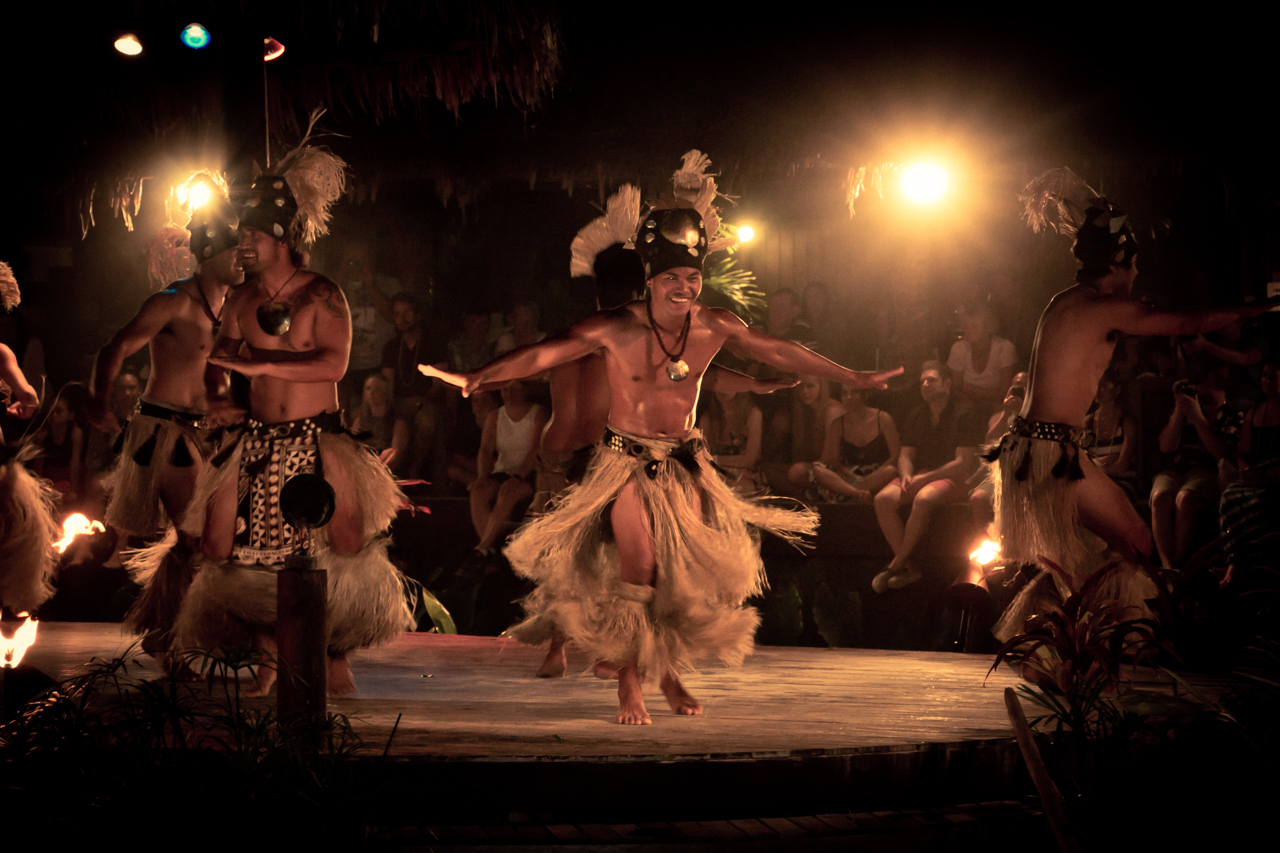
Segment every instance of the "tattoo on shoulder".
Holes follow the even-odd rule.
[[[345,317],[347,313],[344,298],[340,289],[331,281],[324,276],[316,275],[299,294],[297,301],[300,305],[316,301],[335,317]]]

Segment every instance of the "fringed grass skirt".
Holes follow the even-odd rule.
[[[589,653],[595,661],[636,662],[640,675],[687,671],[706,659],[737,666],[751,650],[759,615],[742,602],[765,589],[766,580],[759,552],[759,530],[766,530],[797,544],[817,530],[818,517],[812,510],[784,508],[735,493],[716,472],[700,433],[693,430],[680,441],[648,438],[612,431],[631,452],[600,445],[582,482],[568,487],[552,510],[517,531],[505,552],[517,574],[535,581],[539,587],[523,601],[528,618],[507,633],[524,642],[536,645],[549,638],[553,629]],[[651,522],[656,559],[656,576],[653,588],[622,583],[619,556],[608,515],[614,500],[634,480],[644,509]]]
[[[125,428],[122,449],[117,463],[105,479],[104,487],[111,496],[105,515],[106,523],[130,535],[149,536],[165,528],[170,522],[161,501],[161,481],[164,471],[171,467],[187,467],[205,459],[211,454],[214,431],[197,429],[187,423],[135,413]]]
[[[0,603],[17,612],[33,610],[50,598],[54,591],[50,581],[58,557],[53,545],[60,537],[60,529],[54,517],[56,494],[48,482],[31,474],[22,463],[21,458],[34,451],[26,451],[0,464]]]
[[[1090,543],[1101,543],[1080,525],[1075,481],[1064,474],[1055,474],[1055,468],[1061,465],[1063,457],[1062,445],[1058,442],[1010,435],[1005,438],[993,477],[996,526],[1000,536],[1001,557],[1008,565],[1031,564],[1043,565],[1046,558],[1074,575],[1095,561],[1100,547]]]

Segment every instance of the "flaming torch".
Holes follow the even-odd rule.
[[[38,669],[29,665],[21,665],[24,655],[36,640],[38,622],[25,611],[16,614],[5,608],[0,619],[0,706],[3,710],[3,720],[10,719],[37,694],[53,685],[54,681]]]
[[[63,523],[63,537],[53,544],[59,554],[64,554],[77,537],[84,534],[93,534],[105,531],[105,526],[100,521],[92,520],[80,513],[73,513],[66,518]]]

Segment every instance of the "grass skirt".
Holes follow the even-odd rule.
[[[816,531],[818,518],[814,511],[782,508],[734,493],[716,472],[699,432],[691,431],[681,442],[618,434],[645,451],[637,456],[600,445],[582,483],[570,486],[557,501],[553,510],[520,528],[505,551],[516,573],[537,583],[539,587],[523,601],[528,618],[507,633],[523,642],[538,645],[555,629],[599,661],[636,662],[640,675],[687,671],[701,661],[716,659],[735,666],[751,651],[758,615],[743,600],[764,590],[766,580],[759,552],[759,530],[767,530],[795,543]],[[624,486],[633,479],[652,526],[656,558],[655,586],[641,587],[621,582],[619,556],[607,514]]]
[[[180,546],[178,532],[171,526],[165,536],[154,544],[124,554],[124,566],[134,581],[143,588],[124,619],[125,627],[132,632],[144,636],[143,647],[147,651],[166,650],[171,646],[174,629],[182,603],[195,575],[197,555],[191,546],[185,543]]]
[[[398,572],[387,556],[387,540],[381,537],[353,556],[341,556],[328,551],[318,555],[318,565],[327,572],[328,651],[333,657],[355,649],[384,645],[415,626]],[[204,560],[185,597],[175,629],[175,648],[188,649],[252,644],[257,633],[274,633],[277,614],[277,571],[280,567]]]
[[[1062,444],[1056,441],[1015,436],[1006,436],[993,477],[996,525],[1001,541],[1001,558],[1008,565],[1035,564],[1043,566],[1046,558],[1074,575],[1096,568],[1096,555],[1100,548],[1090,544],[1100,542],[1080,526],[1078,513],[1076,481],[1065,475],[1055,475],[1055,468],[1061,464],[1063,456]]]
[[[135,413],[126,426],[121,453],[115,466],[104,481],[104,487],[111,497],[104,516],[107,524],[130,535],[149,536],[165,528],[170,521],[162,505],[160,487],[162,472],[174,463],[175,451],[178,458],[187,460],[206,459],[213,450],[211,442],[214,431],[200,430],[186,423]],[[133,457],[149,444],[143,454],[149,457],[147,464],[141,464]],[[177,450],[178,442],[185,442],[185,450]]]
[[[54,591],[50,581],[58,558],[53,545],[60,537],[60,528],[54,517],[56,494],[48,482],[31,474],[21,461],[22,457],[34,452],[34,445],[27,445],[29,449],[0,463],[0,603],[17,612],[33,610],[50,598]],[[0,452],[8,452],[1,445]]]

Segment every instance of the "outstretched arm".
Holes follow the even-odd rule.
[[[126,358],[136,352],[153,339],[178,312],[188,297],[172,288],[150,296],[143,304],[137,315],[113,336],[111,340],[98,354],[94,368],[92,382],[92,396],[87,409],[87,417],[94,426],[112,432],[118,431],[120,426],[108,405],[112,389]]]
[[[776,338],[749,328],[731,312],[715,310],[715,316],[726,334],[725,347],[733,353],[760,361],[784,371],[817,376],[859,389],[882,389],[887,387],[887,380],[904,372],[902,367],[890,371],[878,372],[852,371],[837,364],[793,341]]]
[[[421,373],[463,389],[463,396],[469,396],[477,390],[495,383],[503,383],[540,374],[556,366],[590,354],[604,345],[603,336],[609,323],[608,318],[597,315],[580,322],[563,334],[545,339],[541,342],[518,348],[474,371],[457,373],[442,370],[430,365],[420,364],[418,368]]]
[[[731,393],[748,392],[758,394],[769,394],[779,390],[793,387],[799,384],[799,378],[780,377],[766,380],[750,376],[713,363],[704,376],[712,380],[714,389]]]
[[[39,399],[35,390],[27,381],[12,350],[0,343],[0,382],[7,384],[12,391],[12,401],[6,410],[11,416],[24,420],[33,416],[39,408]]]
[[[1153,309],[1127,297],[1114,297],[1098,301],[1097,309],[1102,312],[1111,328],[1127,334],[1153,336],[1176,335],[1198,335],[1219,329],[1241,318],[1255,317],[1270,310],[1277,303],[1274,299],[1243,306],[1202,310],[1188,310],[1174,311]]]

